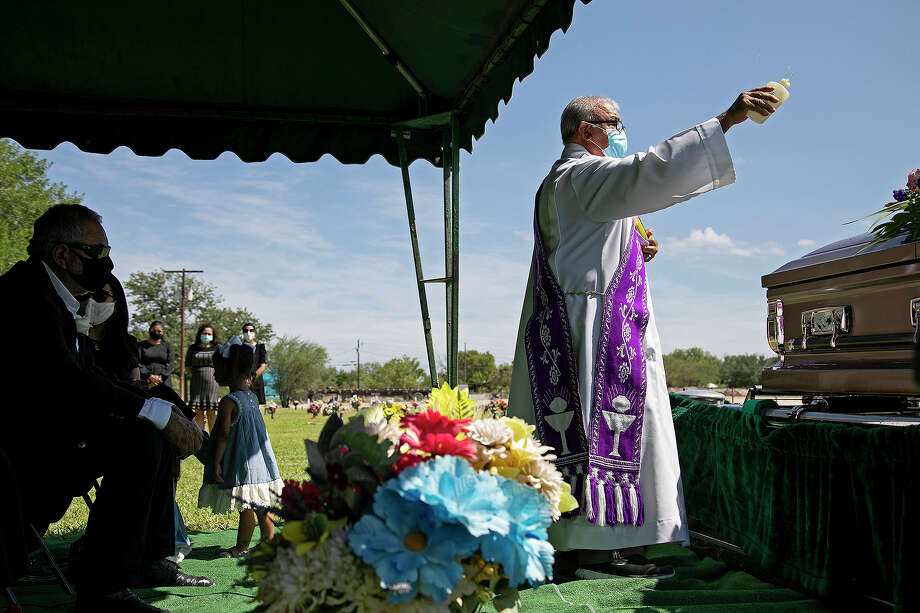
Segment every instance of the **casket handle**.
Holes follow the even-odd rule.
[[[909,304],[909,309],[910,321],[915,330],[913,342],[916,344],[920,341],[920,297],[912,298]]]
[[[809,337],[822,336],[830,336],[830,348],[836,348],[836,342],[839,334],[848,333],[851,327],[850,307],[846,305],[837,305],[808,310],[803,312],[801,318],[801,324],[803,336],[802,343],[802,350],[806,349]]]

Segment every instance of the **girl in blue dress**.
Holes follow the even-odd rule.
[[[240,516],[237,545],[221,552],[218,557],[242,557],[247,554],[257,520],[262,539],[269,540],[274,536],[274,526],[271,515],[264,509],[277,504],[283,485],[256,396],[250,389],[255,368],[253,352],[241,344],[230,344],[222,349],[219,361],[232,392],[220,399],[216,426],[210,440],[203,484],[199,492],[198,508],[211,508],[216,514],[238,509]]]

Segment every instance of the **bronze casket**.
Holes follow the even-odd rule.
[[[763,392],[792,394],[920,396],[920,390],[914,382],[913,349],[920,319],[920,253],[917,242],[910,242],[901,237],[870,246],[875,235],[865,233],[824,246],[762,277],[762,286],[768,290],[767,336],[770,345],[780,359],[762,372]]]

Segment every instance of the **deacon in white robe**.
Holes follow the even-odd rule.
[[[735,181],[735,174],[724,134],[728,127],[743,121],[749,108],[767,115],[772,109],[766,102],[775,100],[764,87],[742,93],[730,109],[718,117],[691,128],[642,153],[625,156],[625,136],[615,102],[604,98],[577,98],[568,105],[562,119],[563,153],[541,184],[538,221],[548,263],[565,296],[573,346],[578,365],[578,380],[584,424],[589,424],[593,401],[592,385],[604,300],[603,295],[634,232],[633,216],[655,212]],[[641,441],[639,482],[644,505],[644,525],[595,526],[582,516],[558,521],[550,528],[550,540],[559,551],[616,550],[660,543],[689,543],[677,450],[659,338],[649,289],[647,285],[649,318],[644,340],[647,374],[647,393]],[[534,279],[532,270],[524,299],[516,347],[509,400],[509,414],[536,423],[523,332],[533,310]],[[655,250],[646,250],[647,262]],[[614,141],[621,140],[619,153]]]

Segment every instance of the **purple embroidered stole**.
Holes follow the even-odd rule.
[[[641,439],[646,392],[646,363],[643,346],[648,317],[645,267],[639,234],[635,231],[605,292],[600,336],[597,349],[593,387],[593,403],[588,428],[584,428],[578,382],[578,366],[572,342],[564,294],[548,265],[535,211],[535,245],[532,263],[534,290],[533,312],[525,327],[524,338],[538,433],[543,444],[553,446],[557,453],[556,464],[572,488],[573,495],[581,502],[581,509],[566,515],[582,514],[598,526],[622,524],[642,526],[644,513],[639,486]]]

